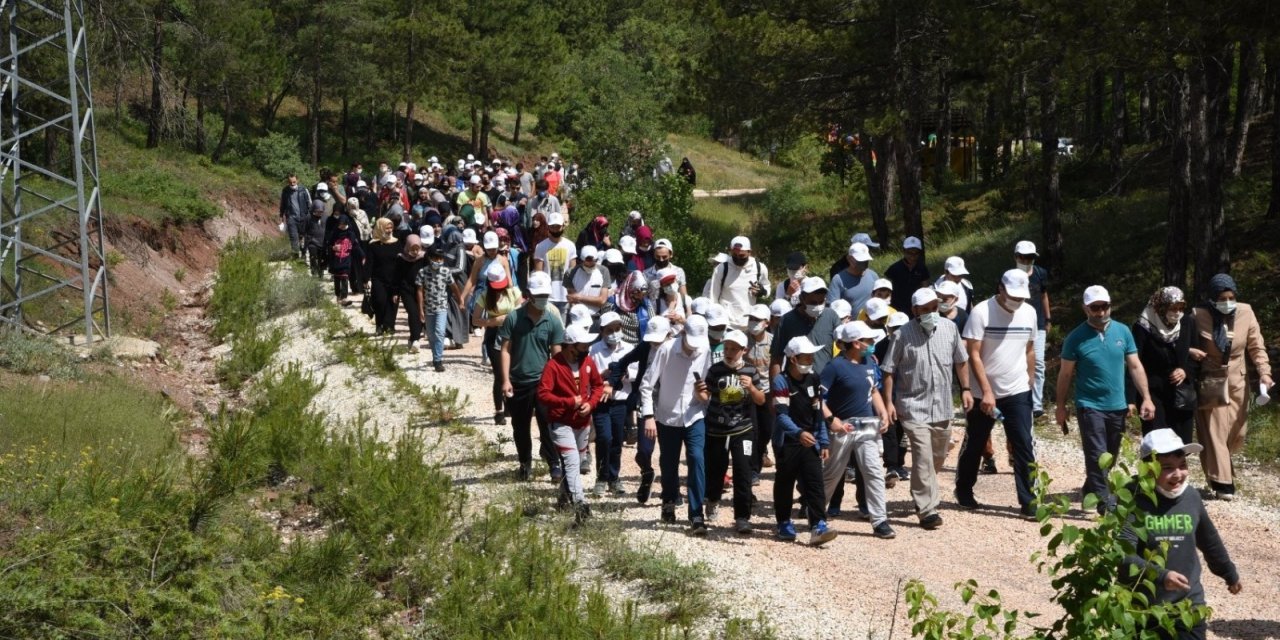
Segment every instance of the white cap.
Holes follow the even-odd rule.
[[[830,306],[831,310],[836,313],[837,318],[843,319],[852,316],[852,305],[846,299],[841,298],[834,301]]]
[[[722,252],[714,255],[709,258],[709,262],[716,265],[725,263],[729,260],[729,256]]]
[[[905,239],[903,243],[903,250],[912,249],[916,249],[923,250],[923,244],[919,237],[911,236]]]
[[[478,240],[474,229],[467,228],[463,232],[463,240],[464,244],[477,244]]]
[[[599,323],[602,328],[615,323],[621,323],[621,316],[617,313],[613,311],[608,311],[601,315]]]
[[[913,306],[923,306],[938,300],[938,296],[934,289],[926,288],[920,288],[912,294],[911,302]]]
[[[695,315],[689,317],[686,321],[685,328],[683,334],[686,343],[696,348],[705,348],[709,346],[708,331],[708,324],[705,318]]]
[[[807,336],[798,336],[791,339],[787,344],[785,348],[785,354],[788,358],[803,354],[814,354],[821,350],[821,347],[813,344]]]
[[[620,248],[622,253],[632,254],[636,254],[636,241],[634,236],[623,236],[619,241]]]
[[[756,304],[749,309],[746,313],[747,317],[758,320],[768,320],[771,315],[770,307],[763,304]]]
[[[407,166],[407,162],[405,161],[401,161],[398,165],[399,168],[404,168]]]
[[[910,319],[906,313],[902,312],[893,312],[886,321],[886,326],[890,328],[895,328],[900,327],[908,323]]]
[[[1086,307],[1098,302],[1103,302],[1110,303],[1111,299],[1108,291],[1103,287],[1096,284],[1085,289],[1083,296],[1083,302]]]
[[[661,343],[669,336],[670,330],[670,323],[668,318],[664,316],[654,316],[649,319],[646,325],[643,340],[652,343]]]
[[[484,275],[489,286],[496,289],[504,289],[509,285],[509,280],[506,270],[499,261],[494,260],[486,270]]]
[[[622,264],[624,261],[622,254],[622,252],[617,249],[610,248],[604,252],[603,262],[607,264]]]
[[[559,212],[552,212],[547,217],[547,226],[562,226],[565,224],[563,214]]]
[[[1016,243],[1014,251],[1015,255],[1033,255],[1038,256],[1036,245],[1030,241],[1023,240]]]
[[[431,164],[435,164],[439,162],[438,157],[436,156],[431,156],[427,161]]]
[[[484,233],[482,247],[485,249],[497,249],[499,246],[499,240],[497,235],[494,231],[489,231]]]
[[[1002,277],[1001,284],[1006,288],[1006,294],[1012,297],[1021,298],[1030,298],[1029,281],[1027,274],[1020,269],[1012,269],[1005,272]]]
[[[706,319],[709,326],[728,326],[728,315],[726,310],[723,305],[716,303],[711,303],[707,305],[705,313],[703,314]]]
[[[959,284],[948,280],[944,280],[933,286],[938,298],[945,296],[950,296],[958,298],[961,294],[962,290]]]
[[[430,225],[422,225],[419,231],[420,240],[424,246],[434,244],[435,240],[435,236],[434,227]]]
[[[1203,445],[1196,443],[1184,443],[1174,430],[1166,428],[1152,430],[1143,436],[1140,447],[1140,458],[1147,458],[1153,455],[1159,455],[1182,451],[1187,454],[1200,453],[1203,449]]]
[[[801,291],[806,294],[821,291],[827,290],[827,285],[820,277],[814,276],[809,276],[804,279],[801,284]]]
[[[870,261],[872,257],[866,244],[860,243],[854,243],[850,245],[847,253],[857,261],[862,262]]]
[[[751,251],[751,244],[750,239],[745,236],[735,236],[730,242],[729,246],[731,249],[736,248],[740,248],[747,251]]]
[[[559,156],[558,152],[552,152],[552,154],[550,156],[551,159],[557,159],[560,157]]]
[[[690,305],[692,313],[696,315],[702,316],[706,314],[711,302],[709,298],[701,296],[693,299]]]
[[[786,299],[775,299],[770,305],[769,309],[772,316],[782,316],[791,311],[793,307]]]
[[[528,292],[529,296],[551,295],[551,286],[550,277],[546,272],[537,271],[529,274],[527,284]]]
[[[367,185],[368,186],[366,181],[362,179],[359,179],[356,184],[356,188],[367,188]]]
[[[579,253],[579,259],[581,261],[598,259],[599,255],[599,252],[596,246],[592,245],[585,245]]]
[[[590,332],[589,324],[585,325],[579,324],[572,324],[564,330],[564,344],[590,344],[596,340],[598,335]]]
[[[864,309],[869,320],[878,320],[885,317],[890,313],[889,308],[889,303],[882,299],[873,297],[867,300]]]
[[[893,290],[893,282],[886,278],[878,278],[874,283],[872,289],[874,291],[882,289],[886,289]]]
[[[394,185],[396,181],[396,177],[393,173],[389,173],[382,179],[382,184],[385,186],[389,186]]]
[[[878,248],[880,247],[879,243],[873,241],[869,235],[865,233],[860,232],[854,234],[851,238],[850,243],[860,243],[872,248]]]
[[[572,325],[584,324],[590,326],[592,319],[590,309],[581,303],[575,303],[569,307],[568,314],[569,324]]]
[[[466,162],[471,162],[475,160],[475,159],[474,155],[470,154],[469,153],[466,157]]]
[[[744,348],[748,346],[748,340],[745,333],[737,329],[733,329],[726,332],[723,337],[722,342],[732,342]]]
[[[637,220],[642,218],[640,211],[636,210],[629,211],[629,219]]]
[[[329,185],[325,182],[320,182],[315,186],[314,190],[318,192],[322,191],[327,192],[329,191]]]
[[[482,182],[482,178],[478,175],[472,175],[469,181],[470,185],[480,185]]]
[[[851,340],[845,340],[848,341],[866,339],[871,339],[875,342],[882,340],[888,334],[882,329],[871,328],[867,323],[859,320],[853,321],[842,326],[850,327],[854,336]]]
[[[947,258],[944,264],[945,271],[949,274],[955,276],[960,276],[969,275],[970,272],[967,269],[963,258],[959,256],[952,256]]]
[[[670,240],[666,238],[657,239],[654,243],[654,249],[664,248],[673,251],[673,246]]]

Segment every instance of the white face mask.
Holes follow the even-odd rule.
[[[718,341],[723,340],[725,329],[709,329],[708,334],[711,339]]]
[[[1034,263],[1030,262],[1015,261],[1017,268],[1027,273],[1032,273]]]
[[[999,296],[997,299],[997,303],[1006,311],[1010,313],[1015,313],[1021,306],[1022,302],[1017,302],[1003,296]]]
[[[929,313],[921,314],[918,319],[922,327],[931,332],[937,325],[941,315],[937,312],[931,312]]]
[[[1185,313],[1178,311],[1180,312],[1170,312],[1165,315],[1165,319],[1166,323],[1170,326],[1175,326],[1179,324]]]
[[[674,283],[673,284],[667,285],[662,288],[664,292],[669,295],[676,295],[679,291],[679,285]]]
[[[805,304],[805,311],[808,316],[815,319],[821,315],[825,309],[826,304]]]
[[[730,368],[735,370],[740,368],[744,363],[744,359],[740,357],[735,360],[731,360],[725,359],[724,364]]]
[[[748,328],[749,333],[753,335],[759,334],[767,328],[767,321],[760,320],[756,320],[749,323]]]
[[[607,345],[611,346],[616,346],[621,343],[622,339],[622,335],[616,332],[605,337],[605,341]]]
[[[1158,485],[1155,487],[1157,492],[1162,496],[1169,499],[1176,499],[1182,495],[1190,484],[1184,481],[1177,489],[1171,492]]]
[[[1225,301],[1219,301],[1215,302],[1215,306],[1218,311],[1223,314],[1230,315],[1236,310],[1237,303],[1233,300],[1229,300]]]
[[[801,277],[804,273],[804,269],[788,269],[787,271],[789,279],[797,279]]]
[[[813,368],[813,364],[796,364],[795,367],[798,372],[802,375],[806,375],[812,372]]]

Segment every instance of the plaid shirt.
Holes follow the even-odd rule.
[[[954,410],[953,387],[953,367],[968,360],[968,353],[954,323],[944,318],[939,320],[933,332],[926,332],[917,320],[913,320],[900,328],[893,337],[888,352],[881,365],[881,371],[894,376],[894,402],[901,420],[932,423],[951,420]]]
[[[448,309],[449,297],[449,287],[453,282],[453,277],[450,269],[447,264],[439,264],[430,263],[420,270],[417,279],[417,284],[424,290],[424,304],[426,313],[440,312]]]

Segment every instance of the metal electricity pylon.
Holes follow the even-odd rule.
[[[84,332],[87,343],[110,334],[98,164],[83,0],[0,0],[0,17],[9,41],[0,62],[0,321],[42,333]]]

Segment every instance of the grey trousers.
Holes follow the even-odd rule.
[[[903,420],[902,424],[909,440],[912,454],[912,473],[910,489],[918,516],[922,519],[937,512],[941,499],[938,483],[938,476],[944,465],[950,438],[950,421],[942,421],[930,423]]]
[[[885,478],[882,460],[883,452],[883,440],[877,431],[869,435],[856,432],[852,434],[830,433],[830,455],[823,465],[823,474],[825,498],[824,503],[829,503],[835,489],[844,478],[844,472],[851,457],[857,462],[863,479],[867,505],[872,524],[876,525],[887,520],[885,489]]]

